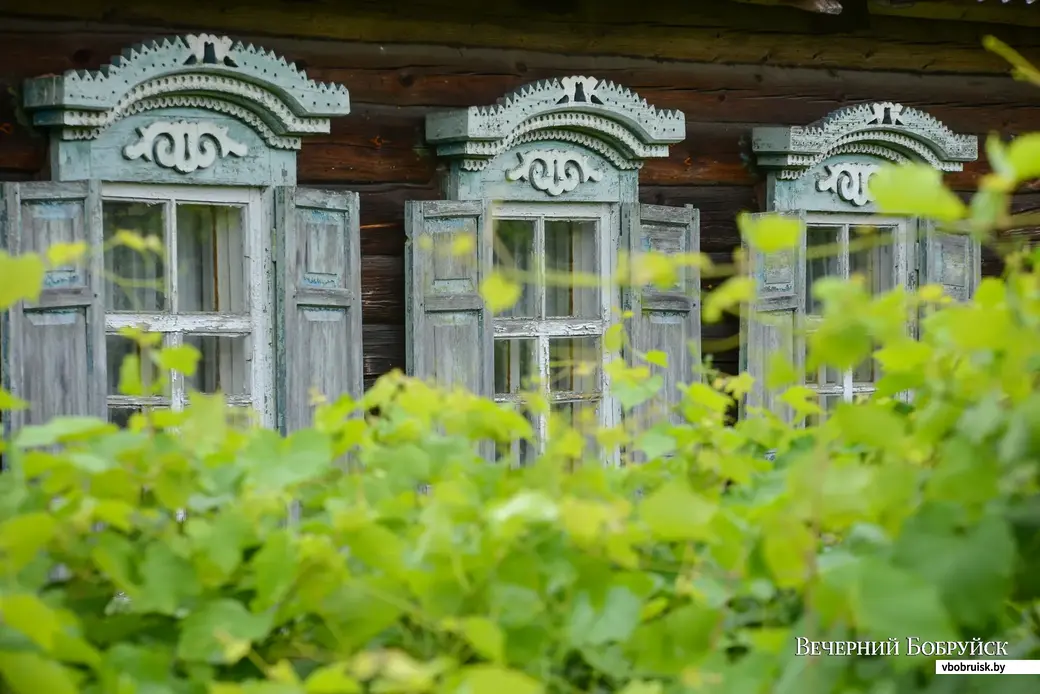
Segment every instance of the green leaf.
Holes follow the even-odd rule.
[[[88,252],[88,244],[84,242],[58,242],[49,246],[46,251],[46,256],[48,264],[53,267],[57,267],[73,265],[78,262]]]
[[[55,612],[34,595],[26,594],[11,594],[3,596],[0,602],[0,613],[2,613],[4,623],[29,637],[45,651],[52,651],[56,637],[63,627]]]
[[[491,665],[481,665],[468,667],[461,671],[462,683],[458,694],[486,694],[490,692],[497,694],[542,694],[544,687],[540,682],[519,671]]]
[[[1012,74],[1015,79],[1032,82],[1040,87],[1040,71],[1020,54],[1002,41],[991,35],[986,35],[983,39],[983,44],[986,49],[1005,59],[1013,67]]]
[[[58,523],[54,516],[43,512],[35,512],[13,517],[0,524],[0,550],[3,554],[5,573],[14,574],[23,568],[45,548],[57,533]]]
[[[36,254],[25,254],[14,258],[3,251],[0,251],[0,311],[5,310],[22,300],[38,301],[42,287],[45,273],[44,263]]]
[[[460,629],[470,646],[479,654],[485,658],[499,664],[504,662],[505,636],[497,624],[484,617],[468,617],[461,620]]]
[[[252,642],[265,638],[273,622],[270,614],[251,614],[240,602],[229,599],[218,599],[207,603],[184,619],[177,645],[177,657],[183,660],[205,662],[215,664],[224,663],[233,664],[245,656]]]
[[[750,301],[754,297],[755,289],[754,278],[738,275],[726,279],[723,283],[707,294],[703,305],[704,321],[710,323],[718,322],[726,311],[734,311],[741,303]]]
[[[656,429],[651,429],[641,434],[637,440],[636,445],[636,449],[642,452],[651,460],[671,453],[676,450],[676,441],[673,437]]]
[[[1040,133],[1029,133],[1015,138],[1007,147],[1007,163],[1012,173],[1013,180],[1017,183],[1029,181],[1040,177]]]
[[[13,411],[26,409],[28,407],[28,403],[21,399],[14,396],[5,389],[0,388],[0,411]]]
[[[583,591],[575,596],[568,627],[567,639],[574,647],[597,646],[612,642],[624,643],[640,623],[644,600],[625,585],[616,585],[609,588],[601,605],[597,605],[590,591]]]
[[[118,392],[124,395],[139,396],[145,394],[145,388],[142,379],[142,369],[140,357],[136,354],[130,354],[125,356],[120,364]]]
[[[639,515],[650,529],[655,538],[666,542],[705,539],[710,539],[710,523],[716,512],[717,506],[691,491],[685,484],[671,481],[643,500],[639,506]]]
[[[927,164],[884,165],[869,181],[869,188],[880,210],[886,213],[920,216],[947,222],[963,219],[967,214],[967,208],[957,195],[943,185],[941,172]]]
[[[23,427],[19,430],[14,439],[14,446],[21,448],[30,448],[44,446],[49,446],[62,442],[91,437],[102,432],[114,430],[111,424],[93,417],[69,416],[57,417],[42,425],[31,425]]]
[[[169,546],[159,540],[149,544],[139,570],[143,581],[140,590],[136,592],[131,607],[135,612],[157,612],[162,614],[173,615],[180,606],[181,598],[199,594],[200,588],[195,573],[191,565],[172,551]]]
[[[165,347],[157,353],[157,362],[162,368],[178,372],[190,377],[195,375],[196,370],[201,354],[197,348],[188,344],[184,344],[176,346]]]
[[[306,694],[359,694],[362,690],[360,684],[347,673],[349,663],[334,663],[317,669],[307,677],[304,687]]]
[[[58,663],[30,652],[0,652],[0,673],[14,694],[81,694],[71,671]]]
[[[799,244],[803,225],[801,219],[780,215],[753,215],[746,213],[741,213],[737,219],[738,227],[745,242],[752,248],[763,253],[772,253],[783,250],[795,248]]]
[[[763,557],[777,585],[782,588],[802,588],[810,577],[810,571],[815,562],[817,540],[804,523],[793,517],[786,515],[772,520],[763,527]]]
[[[908,521],[895,547],[894,554],[896,564],[911,570],[937,586],[952,618],[970,629],[983,629],[999,616],[1010,595],[1017,553],[1015,541],[1005,519],[988,516],[966,531],[961,529],[958,517],[948,506],[927,505]]]
[[[661,682],[657,681],[632,680],[620,690],[619,694],[662,694],[663,690],[663,686]]]
[[[285,531],[277,531],[269,536],[265,543],[253,558],[251,564],[256,590],[251,609],[256,612],[260,612],[276,605],[287,595],[295,580],[298,570],[298,558],[290,534]]]
[[[481,283],[480,294],[484,299],[489,310],[495,315],[513,307],[521,297],[522,291],[521,285],[505,277],[501,273],[493,272]]]
[[[874,639],[898,638],[905,643],[905,639],[912,636],[924,641],[941,641],[956,640],[957,635],[941,599],[936,585],[919,576],[892,565],[879,558],[870,557],[841,565],[835,569],[822,571],[823,588],[843,594],[857,626]]]
[[[645,361],[651,364],[659,366],[666,369],[668,365],[668,354],[659,350],[649,350],[644,356]]]

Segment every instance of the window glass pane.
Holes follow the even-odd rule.
[[[246,311],[247,283],[245,277],[245,254],[243,236],[243,209],[238,207],[187,204],[177,206],[177,271],[178,275],[177,308],[178,312],[209,312],[242,313]]]
[[[189,389],[205,393],[221,392],[233,396],[248,394],[247,337],[229,337],[184,335],[184,343],[193,346],[202,353],[195,373],[192,377],[185,376],[185,384]]]
[[[135,341],[118,335],[107,335],[106,340],[106,348],[108,393],[114,395],[120,394],[119,387],[123,365],[126,358],[133,355],[138,358],[140,367],[139,376],[145,394],[159,394],[168,389],[162,388],[157,392],[150,387],[160,378],[158,369],[150,359],[142,359],[141,350]]]
[[[536,341],[532,339],[498,339],[494,341],[495,394],[516,394],[522,390],[531,388],[533,381],[537,379],[536,354]]]
[[[843,401],[843,395],[839,394],[831,394],[827,395],[820,395],[817,402],[823,411],[820,415],[810,415],[806,420],[809,425],[817,425],[825,421],[829,414],[834,411],[837,406]]]
[[[126,406],[117,406],[113,405],[108,407],[108,421],[114,424],[120,428],[128,428],[131,418],[134,414],[159,410],[168,409],[165,407],[148,407],[128,405]]]
[[[584,221],[545,220],[546,303],[546,315],[550,317],[568,316],[581,317],[598,317],[602,312],[599,299],[600,293],[596,259],[596,221]]]
[[[103,228],[105,251],[105,308],[110,311],[137,312],[158,312],[166,309],[166,297],[164,267],[164,204],[158,203],[103,201]],[[124,236],[128,233],[141,237],[147,245],[142,248],[140,242]]]
[[[537,448],[532,439],[518,439],[508,443],[499,444],[496,448],[495,455],[496,462],[512,458],[516,460],[522,465],[526,465],[534,462],[537,456]],[[537,431],[535,427],[535,415],[523,409],[522,413],[524,417],[532,427],[532,431]]]
[[[539,313],[535,301],[537,294],[534,287],[535,280],[533,273],[537,267],[534,258],[535,220],[519,220],[498,219],[494,220],[495,234],[493,249],[494,266],[506,276],[522,285],[522,293],[516,304],[511,308],[498,315],[505,317],[536,317]]]
[[[595,437],[600,425],[599,420],[599,401],[559,402],[553,406],[549,424],[548,436],[551,441],[561,433],[561,426],[573,429],[584,436],[586,454],[596,451],[597,447]]]
[[[579,337],[577,338],[550,338],[549,343],[549,389],[554,392],[566,392],[595,393],[600,391],[600,376],[602,355],[599,337]]]
[[[805,295],[806,314],[818,314],[822,312],[822,304],[813,296],[812,286],[815,281],[827,276],[839,276],[840,247],[838,248],[841,228],[837,226],[826,226],[812,225],[807,227],[807,245]]]
[[[879,371],[873,359],[867,359],[854,370],[852,378],[854,384],[864,384],[873,383],[880,375]]]
[[[850,275],[859,274],[864,276],[867,290],[876,295],[890,290],[894,284],[894,245],[895,237],[893,228],[853,227],[850,230]]]

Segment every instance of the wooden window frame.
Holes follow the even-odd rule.
[[[916,272],[912,262],[915,243],[913,232],[917,226],[917,218],[911,217],[886,215],[868,212],[804,212],[807,238],[810,229],[814,227],[839,227],[838,243],[839,247],[837,275],[827,275],[848,280],[850,276],[850,247],[849,232],[856,227],[881,227],[893,230],[893,250],[891,272],[891,288],[911,286]],[[816,393],[821,402],[823,397],[840,396],[843,402],[851,402],[858,396],[868,396],[876,391],[876,383],[879,376],[875,369],[872,383],[853,382],[853,369],[843,371],[841,385],[822,385],[825,369],[821,368],[817,373],[815,382],[806,381],[805,386]],[[804,299],[810,292],[808,269],[810,259],[805,257],[801,271],[806,283],[801,301],[801,311],[806,330],[798,338],[797,348],[800,352],[803,364],[807,353],[807,337],[820,317],[810,313]],[[909,316],[906,323],[908,332],[912,332],[915,324]],[[806,248],[807,254],[810,247],[807,240]]]
[[[599,315],[595,318],[584,317],[518,318],[495,316],[492,320],[493,340],[521,338],[536,340],[535,364],[539,374],[541,394],[552,404],[586,401],[571,394],[557,393],[555,398],[545,377],[548,372],[550,355],[549,342],[551,338],[600,337],[599,398],[587,400],[600,402],[598,425],[609,428],[615,426],[621,419],[620,405],[612,394],[606,367],[612,357],[602,340],[608,329],[619,320],[620,305],[614,282],[616,272],[621,219],[619,205],[612,203],[514,202],[501,202],[492,205],[491,232],[497,219],[535,220],[534,257],[544,257],[544,221],[596,221],[595,248],[600,295]],[[543,452],[548,432],[548,416],[540,414],[533,417],[537,449]],[[536,305],[544,312],[546,282],[534,283]],[[493,393],[496,402],[522,403],[523,395]]]
[[[262,189],[250,187],[221,187],[186,185],[105,183],[102,187],[102,201],[164,203],[164,247],[167,259],[164,270],[172,306],[177,294],[177,235],[175,210],[178,204],[204,204],[239,207],[243,210],[243,246],[246,308],[244,315],[227,316],[216,313],[194,313],[176,314],[169,312],[105,313],[105,334],[111,336],[123,327],[136,327],[163,334],[163,345],[169,347],[183,344],[184,334],[223,337],[246,337],[248,346],[246,355],[249,396],[228,396],[229,405],[250,406],[258,415],[264,427],[274,427],[276,422],[271,398],[263,396],[274,389],[273,323],[270,309],[273,304],[273,289],[271,273],[271,242],[263,233],[265,218]],[[116,395],[108,394],[106,408],[166,406],[159,398]],[[186,405],[186,390],[183,374],[173,373],[168,406],[176,412]]]

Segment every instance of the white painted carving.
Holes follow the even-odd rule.
[[[585,155],[569,151],[552,149],[554,150],[529,150],[518,154],[519,162],[518,166],[506,172],[507,181],[528,180],[534,188],[551,196],[557,196],[574,190],[580,184],[590,181],[599,181],[603,174],[594,168]]]
[[[130,160],[141,158],[185,174],[212,166],[218,157],[246,156],[248,146],[234,140],[228,135],[227,127],[208,122],[183,121],[157,121],[147,126],[138,128],[139,140],[126,146],[123,151],[124,157]]]
[[[187,45],[191,55],[196,61],[202,63],[205,59],[205,49],[207,45],[212,45],[214,50],[214,57],[217,62],[223,62],[228,56],[233,44],[232,39],[226,36],[218,36],[204,33],[196,35],[187,35],[184,40]]]
[[[863,206],[872,201],[868,187],[869,179],[880,169],[878,165],[845,162],[841,163],[824,165],[825,173],[817,183],[818,190],[822,192],[833,192],[842,200],[856,206]]]
[[[881,103],[875,103],[870,105],[872,116],[869,124],[884,125],[904,125],[902,114],[905,107],[901,104],[886,102]]]

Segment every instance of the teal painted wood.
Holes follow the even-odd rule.
[[[406,204],[405,218],[406,232],[405,265],[407,307],[406,330],[407,368],[410,375],[435,381],[445,387],[459,386],[483,396],[493,396],[493,355],[491,315],[479,291],[480,284],[491,270],[492,252],[488,204],[480,201],[411,201]],[[461,255],[452,251],[452,243],[465,234],[476,240],[471,252]]]
[[[789,211],[781,214],[798,219],[801,224],[801,232],[794,247],[770,253],[754,251],[745,243],[743,247],[748,259],[749,272],[754,281],[754,297],[742,315],[740,342],[740,370],[754,377],[754,383],[743,404],[742,415],[749,408],[762,408],[773,412],[785,419],[790,419],[792,411],[776,399],[776,393],[765,386],[769,376],[770,360],[777,357],[785,359],[800,372],[805,361],[797,331],[802,327],[800,318],[804,311],[806,272],[806,252],[805,221],[803,214]],[[751,216],[760,219],[768,213]]]
[[[664,377],[664,386],[652,400],[633,411],[633,416],[640,417],[650,426],[666,418],[676,422],[683,418],[674,410],[683,397],[681,387],[698,380],[701,359],[700,320],[701,295],[699,266],[683,266],[678,274],[677,283],[672,287],[664,289],[651,285],[628,289],[627,308],[632,311],[630,334],[632,348],[644,354],[652,350],[663,352],[667,357],[667,366],[650,366],[652,372]],[[621,242],[630,254],[651,251],[672,255],[700,253],[699,211],[691,206],[675,207],[630,203],[623,206],[622,224],[625,232]]]
[[[981,280],[981,246],[968,235],[944,233],[936,223],[930,220],[921,220],[919,241],[920,269],[920,284],[941,284],[945,295],[956,301],[965,302],[972,298]]]
[[[429,114],[426,123],[426,140],[436,146],[437,155],[452,162],[447,196],[453,199],[551,200],[580,201],[632,201],[638,199],[637,176],[624,174],[638,171],[645,159],[668,156],[668,146],[685,139],[685,118],[681,112],[657,109],[626,88],[594,77],[572,76],[533,83],[503,97],[497,105]]]
[[[279,423],[283,431],[288,432],[311,426],[313,422],[312,388],[333,402],[345,393],[357,399],[363,391],[359,194],[294,187],[279,187],[274,192],[276,228],[277,307],[278,329],[276,352]]]
[[[3,387],[29,403],[29,409],[5,412],[4,423],[7,434],[27,424],[42,424],[54,416],[72,415],[106,416],[106,362],[104,358],[105,338],[102,298],[103,264],[102,254],[96,251],[77,264],[47,269],[39,300],[19,302],[2,315],[2,361]],[[3,183],[3,213],[0,217],[0,239],[9,254],[42,252],[56,242],[85,242],[95,249],[102,247],[102,217],[100,188],[96,182]]]
[[[869,179],[879,166],[888,163],[923,162],[943,172],[960,171],[965,163],[978,158],[978,138],[972,135],[956,134],[936,119],[921,111],[887,101],[840,108],[812,125],[801,127],[761,127],[753,130],[752,144],[757,166],[769,174],[769,209],[781,210],[873,212],[873,201],[869,193]]]
[[[978,157],[978,137],[956,133],[924,112],[888,101],[841,108],[809,126],[755,128],[751,139],[757,165],[767,173],[767,209],[799,215],[804,221],[807,214],[817,223],[826,214],[827,223],[863,222],[879,212],[869,189],[870,178],[885,164],[923,163],[943,172],[958,171]],[[758,304],[743,318],[741,334],[741,367],[757,379],[746,404],[772,410],[787,418],[791,409],[778,404],[764,386],[769,355],[778,352],[789,358],[800,374],[805,357],[803,339],[787,337],[797,327],[804,310],[805,255],[803,236],[799,259],[780,263],[753,256],[751,266],[756,279]],[[893,249],[898,284],[912,290],[919,281],[941,283],[948,294],[961,301],[970,298],[981,277],[980,246],[967,237],[942,234],[927,220],[909,220]],[[908,334],[916,333],[917,320],[907,321]],[[778,281],[780,268],[787,279]],[[791,306],[789,288],[795,297]]]
[[[200,33],[133,46],[99,71],[69,71],[63,75],[34,78],[25,83],[23,104],[35,125],[51,129],[53,175],[61,180],[80,180],[91,177],[114,181],[138,181],[236,185],[282,185],[295,183],[295,154],[304,135],[329,132],[331,117],[349,114],[349,94],[344,86],[317,82],[273,52],[224,37]],[[143,161],[157,169],[140,179]]]
[[[52,142],[52,174],[56,180],[79,180],[94,179],[111,182],[131,181],[140,183],[222,185],[293,185],[296,179],[296,151],[271,148],[256,131],[233,117],[216,113],[200,115],[197,110],[180,108],[146,112],[118,121],[92,140],[60,142],[60,134],[54,134]],[[188,154],[187,146],[179,153],[169,143],[202,137],[202,143],[193,156]]]

